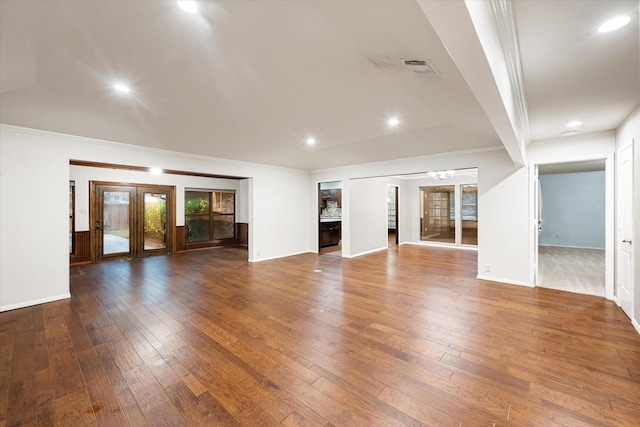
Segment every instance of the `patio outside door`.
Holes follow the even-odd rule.
[[[94,260],[98,261],[115,258],[128,258],[139,257],[170,252],[172,240],[170,231],[173,223],[171,213],[173,188],[164,187],[151,187],[135,185],[121,185],[99,184],[92,183],[94,201],[92,214],[94,225]]]

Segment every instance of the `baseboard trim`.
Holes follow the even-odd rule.
[[[477,279],[496,282],[520,286],[529,287],[533,288],[534,286],[529,283],[530,282],[511,280],[512,279],[506,279],[497,277],[481,275],[476,275]]]
[[[260,258],[250,259],[249,258],[248,262],[252,262],[254,263],[272,260],[290,257],[293,256],[309,253],[318,253],[310,250],[306,250],[304,251],[276,256]]]
[[[414,242],[408,241],[410,242],[401,242],[400,245],[412,245],[417,246],[438,248],[449,249],[458,249],[474,251],[478,251],[477,246],[467,245],[459,245],[443,243],[425,242]]]
[[[23,308],[37,305],[56,301],[65,299],[69,299],[71,297],[70,293],[62,294],[50,297],[13,304],[6,305],[4,306],[0,306],[0,312],[8,311]]]
[[[558,247],[562,248],[579,249],[583,249],[598,250],[605,251],[605,248],[593,247],[574,246],[564,245],[544,244],[539,243],[538,246],[541,247]]]
[[[355,254],[347,255],[343,255],[343,258],[350,258],[348,259],[354,258],[373,253],[381,251],[386,250],[389,248],[387,247],[382,247],[380,248],[379,248],[363,252]]]
[[[634,327],[638,333],[639,335],[640,333],[640,324],[636,319],[632,319],[632,321],[631,322]]]

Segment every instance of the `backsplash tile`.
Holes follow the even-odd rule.
[[[337,201],[327,201],[327,207],[322,209],[321,212],[321,218],[341,218],[341,208],[337,206],[339,205]]]

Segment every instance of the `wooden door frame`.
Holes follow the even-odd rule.
[[[97,186],[130,187],[136,188],[136,195],[139,189],[167,191],[171,200],[167,202],[167,221],[166,225],[167,231],[167,254],[175,253],[176,231],[176,186],[133,183],[121,182],[95,181],[89,181],[90,190],[89,193],[89,222],[90,234],[91,262],[96,262],[99,258],[97,254],[96,247],[97,242],[95,237],[96,207],[97,198],[96,191]],[[140,239],[139,231],[136,229],[131,231],[132,238],[136,241]],[[142,253],[137,255],[134,247],[132,256],[140,257],[149,256]],[[137,199],[131,202],[137,205],[140,203]],[[137,206],[133,206],[134,214],[138,210]]]

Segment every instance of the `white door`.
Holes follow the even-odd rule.
[[[618,201],[617,205],[618,211],[618,231],[617,236],[618,256],[618,276],[617,285],[619,304],[625,313],[633,319],[633,271],[632,220],[633,216],[632,207],[633,185],[633,145],[630,146],[620,151],[618,162]]]

